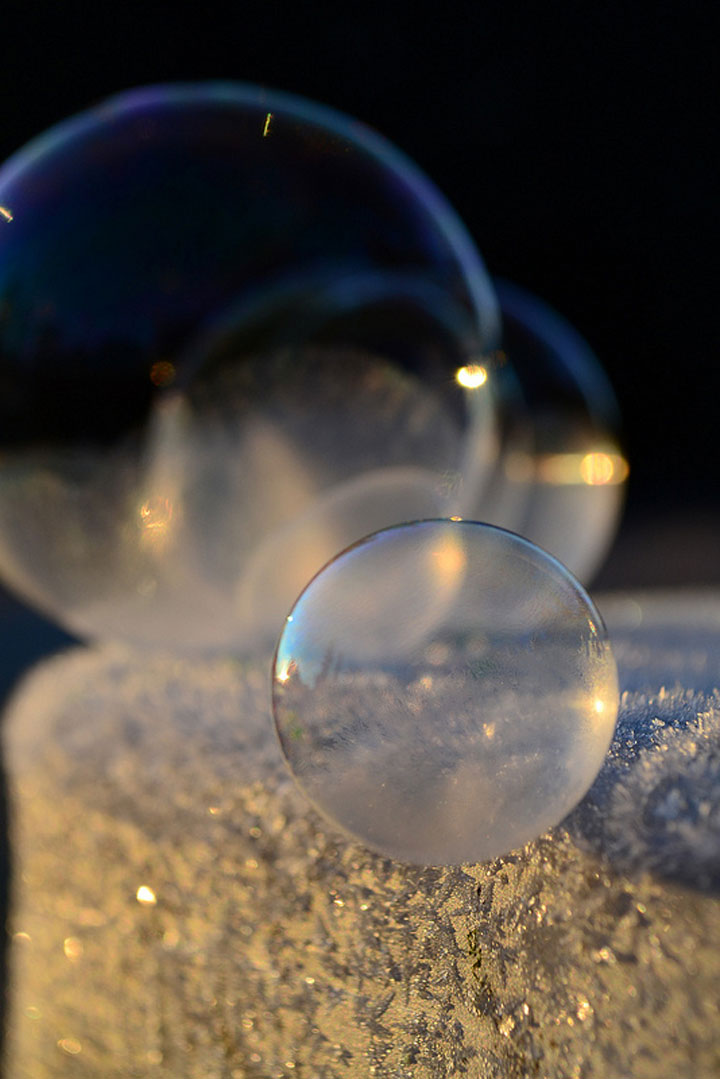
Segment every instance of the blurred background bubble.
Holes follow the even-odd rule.
[[[616,442],[617,410],[611,389],[589,348],[562,319],[517,286],[500,284],[500,302],[470,236],[441,194],[396,148],[358,122],[305,100],[243,84],[205,83],[152,87],[121,95],[58,125],[21,149],[0,171],[0,273],[3,451],[0,460],[0,570],[19,593],[81,636],[119,638],[144,646],[212,651],[273,642],[288,608],[311,577],[340,550],[379,528],[421,518],[462,516],[510,527],[548,549],[584,580],[597,568],[614,535],[627,465]]]
[[[714,493],[715,434],[706,408],[720,393],[720,374],[714,361],[716,330],[712,277],[705,272],[706,253],[717,249],[718,217],[708,106],[716,98],[708,5],[562,5],[550,15],[542,8],[525,9],[521,17],[508,5],[447,4],[440,25],[436,7],[420,3],[340,11],[322,0],[312,12],[249,0],[240,12],[214,0],[173,27],[162,12],[115,5],[94,13],[73,2],[58,8],[40,0],[32,8],[10,5],[0,49],[7,87],[0,130],[0,160],[57,122],[126,87],[169,81],[220,77],[255,82],[328,103],[382,132],[415,160],[453,203],[494,275],[518,284],[545,301],[576,327],[600,359],[622,405],[622,448],[632,466],[623,529],[597,580],[603,585],[717,580],[720,569],[716,554],[718,514]]]
[[[459,220],[428,179],[379,135],[323,106],[234,83],[148,88],[109,101],[50,130],[13,157],[0,172],[0,201],[6,210],[0,237],[0,271],[3,454],[0,463],[0,567],[19,592],[81,635],[123,638],[139,644],[211,650],[276,636],[279,621],[310,576],[341,548],[380,526],[477,504],[497,453],[491,355],[501,336],[495,298],[479,256]],[[455,376],[482,369],[482,386]]]
[[[584,340],[565,319],[531,294],[509,282],[497,281],[496,288],[502,312],[503,346],[498,359],[498,369],[507,386],[502,396],[502,426],[505,433],[494,487],[485,490],[476,510],[478,517],[520,533],[559,558],[583,583],[591,581],[607,555],[619,522],[629,469],[619,441],[620,409],[603,367]]]

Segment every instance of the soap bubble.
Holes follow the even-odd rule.
[[[504,324],[500,359],[504,437],[493,484],[484,486],[473,515],[518,532],[553,554],[583,582],[588,582],[601,564],[616,533],[629,468],[617,441],[618,408],[611,386],[591,348],[567,321],[530,293],[508,282],[494,281]],[[509,361],[503,373],[502,360]]]
[[[342,546],[403,516],[448,515],[478,500],[497,453],[496,406],[490,353],[499,341],[494,293],[474,247],[456,216],[430,182],[389,143],[353,120],[295,97],[238,84],[208,84],[151,88],[124,94],[56,127],[17,153],[0,171],[0,568],[14,589],[81,635],[122,637],[137,644],[210,650],[275,638],[278,623],[310,575]],[[474,371],[474,386],[457,381],[457,371]]]
[[[523,538],[495,527],[467,521],[427,520],[393,527],[370,536],[338,555],[308,585],[288,617],[276,651],[273,684],[274,714],[281,745],[294,777],[315,806],[332,821],[371,848],[400,860],[425,864],[477,863],[516,848],[561,820],[585,794],[595,778],[611,740],[618,708],[617,672],[602,620],[586,593],[559,562]]]

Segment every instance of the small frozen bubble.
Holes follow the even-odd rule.
[[[301,595],[286,622],[276,651],[273,692],[276,727],[289,767],[306,795],[330,820],[373,849],[403,861],[430,864],[477,863],[516,848],[561,820],[587,792],[600,767],[614,731],[618,705],[617,671],[602,620],[584,590],[560,563],[525,539],[495,527],[467,521],[426,520],[385,529],[343,551],[317,575]]]

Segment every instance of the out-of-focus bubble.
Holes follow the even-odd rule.
[[[441,864],[481,861],[516,848],[562,819],[591,786],[611,740],[618,707],[617,673],[602,621],[583,589],[554,558],[512,533],[472,522],[423,521],[383,530],[341,553],[308,585],[288,617],[277,648],[274,670],[274,712],[280,741],[292,773],[313,803],[333,822],[379,852],[410,862]]]
[[[503,444],[493,484],[484,486],[474,515],[518,532],[552,553],[583,582],[588,582],[602,562],[616,533],[629,468],[617,441],[618,409],[614,394],[596,357],[583,339],[563,318],[534,296],[507,282],[495,282],[503,321],[503,351],[496,359],[501,373],[504,429]]]
[[[82,635],[122,637],[137,643],[209,649],[275,637],[279,611],[285,612],[310,574],[344,545],[377,528],[410,517],[464,512],[479,499],[497,453],[494,372],[487,356],[499,342],[494,294],[474,247],[451,209],[424,176],[386,141],[350,119],[299,99],[243,85],[209,84],[144,89],[109,101],[53,129],[15,155],[0,174],[0,571],[20,593]],[[486,377],[461,377],[482,367]]]

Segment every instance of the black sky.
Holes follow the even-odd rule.
[[[193,6],[24,2],[11,1],[4,10],[0,54],[0,154],[2,158],[46,126],[112,92],[143,83],[180,79],[237,78],[303,94],[357,116],[382,131],[418,162],[451,199],[474,235],[491,272],[528,287],[562,311],[588,339],[606,366],[623,407],[625,443],[633,465],[630,510],[714,508],[716,432],[720,421],[715,254],[718,248],[717,178],[712,165],[712,105],[718,99],[711,4],[686,3],[395,3],[376,4],[245,2],[230,7],[210,2]]]

